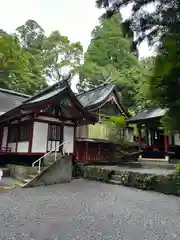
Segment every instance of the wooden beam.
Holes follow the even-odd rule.
[[[29,137],[29,142],[28,153],[31,153],[32,151],[32,147],[33,137],[34,125],[34,121],[31,122]]]

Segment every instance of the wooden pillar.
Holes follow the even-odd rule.
[[[140,151],[142,147],[142,139],[141,126],[139,126],[138,129],[138,145]]]
[[[85,142],[85,153],[86,151],[85,156],[85,162],[88,162],[88,148],[89,150],[88,146],[88,142]]]
[[[167,154],[168,150],[168,136],[164,135],[164,150]]]
[[[30,126],[27,127],[30,127],[29,132],[30,130],[29,137],[29,142],[28,153],[31,153],[32,151],[32,146],[33,138],[34,126],[34,122],[33,119],[30,123]]]
[[[74,129],[73,144],[73,156],[72,160],[76,162],[77,158],[77,152],[76,141],[76,137],[77,133],[76,135],[77,131],[77,122],[75,122],[74,125]]]

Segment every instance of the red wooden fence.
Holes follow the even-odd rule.
[[[83,163],[87,163],[92,162],[90,163],[97,162],[105,162],[109,161],[109,162],[113,161],[114,157],[115,149],[115,145],[111,142],[107,140],[92,139],[88,139],[78,138],[77,137],[75,146],[76,152],[76,162]]]

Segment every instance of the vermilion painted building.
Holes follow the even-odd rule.
[[[112,153],[111,143],[106,140],[89,139],[88,132],[88,126],[98,123],[100,119],[98,115],[105,116],[118,116],[123,115],[126,119],[130,116],[123,106],[122,100],[117,91],[115,86],[111,84],[106,84],[77,95],[72,92],[69,82],[70,76],[68,79],[49,87],[32,97],[27,95],[3,89],[0,89],[0,149],[0,163],[14,162],[30,164],[40,157],[56,148],[61,144],[64,143],[57,151],[60,152],[73,154],[76,159],[84,162],[93,161],[100,161]],[[128,128],[122,130],[123,134],[127,134]]]
[[[1,130],[0,139],[0,162],[8,162],[4,160],[15,161],[26,160],[31,162],[48,152],[57,147],[63,142],[67,142],[62,147],[57,150],[60,152],[74,154],[75,148],[75,134],[77,125],[93,124],[98,121],[97,117],[91,113],[84,107],[82,105],[71,89],[68,79],[60,83],[57,83],[49,87],[32,97],[11,91],[0,89],[0,132]]]
[[[161,118],[165,115],[166,111],[167,110],[156,107],[151,107],[153,108],[146,109],[138,113],[137,115],[130,118],[126,121],[130,124],[136,124],[139,131],[138,144],[139,142],[139,148],[144,150],[142,157],[147,158],[162,158],[166,156],[170,156],[174,158],[179,158],[180,156],[180,138],[179,134],[171,135],[166,135],[162,126],[160,123]]]

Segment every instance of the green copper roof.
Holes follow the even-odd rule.
[[[165,115],[166,111],[165,109],[160,108],[156,107],[158,108],[152,108],[146,109],[140,112],[136,115],[132,117],[127,120],[128,123],[134,123],[145,120],[157,118],[163,117]]]

